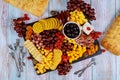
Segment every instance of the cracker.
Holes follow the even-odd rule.
[[[44,12],[46,8],[49,1],[50,0],[3,0],[6,2],[12,5],[25,11],[29,12],[34,15],[38,16],[42,16],[42,15]]]
[[[28,40],[24,42],[24,45],[28,50],[34,59],[38,61],[39,62],[43,61],[42,60],[42,56],[38,50],[30,40]],[[31,46],[32,46],[32,47],[31,48]]]
[[[116,55],[120,55],[120,40],[119,42],[120,38],[120,13],[117,18],[115,20],[107,31],[104,37],[101,42],[101,45],[105,48],[111,52]]]
[[[50,67],[51,70],[55,70],[56,69],[58,65],[61,61],[62,57],[61,59],[62,53],[62,51],[60,50],[54,49],[53,53],[54,51],[53,62],[53,63]]]
[[[43,27],[40,22],[37,22],[33,24],[33,30],[35,33],[39,33],[43,31]]]

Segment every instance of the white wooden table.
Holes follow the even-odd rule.
[[[65,76],[59,76],[57,73],[57,71],[55,71],[41,75],[41,76],[36,75],[36,74],[32,65],[32,64],[31,60],[29,60],[25,59],[26,66],[24,68],[24,72],[22,73],[22,77],[20,78],[17,77],[17,72],[14,61],[9,54],[8,45],[8,44],[13,43],[14,43],[17,36],[16,32],[11,28],[11,21],[13,18],[22,17],[25,12],[14,7],[3,2],[3,0],[0,0],[0,80],[120,80],[120,57],[114,56],[114,55],[107,51],[103,54],[95,57],[97,64],[96,66],[89,68],[79,79],[77,76],[73,75],[73,72],[86,66],[86,64],[91,60],[89,59],[85,60],[72,65],[73,67],[69,73]],[[120,8],[120,0],[85,0],[86,2],[91,4],[91,6],[95,8],[96,12],[96,16],[97,20],[93,22],[92,23],[97,31],[105,32],[106,28],[108,28],[119,12]],[[41,18],[50,16],[49,12],[52,10],[61,10],[66,9],[66,4],[67,0],[50,0],[48,7],[46,10],[45,14]],[[33,21],[39,20],[40,18],[41,17],[36,17],[30,14],[29,15],[31,19],[31,23]]]

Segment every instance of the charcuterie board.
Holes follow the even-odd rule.
[[[36,70],[37,74],[43,74],[50,71],[58,70],[58,74],[61,75],[65,75],[69,72],[72,67],[71,64],[74,63],[78,62],[82,60],[90,58],[95,56],[101,54],[101,50],[98,39],[100,37],[101,33],[94,30],[94,27],[89,22],[96,19],[94,15],[94,9],[91,9],[90,5],[86,4],[84,5],[86,5],[85,9],[89,8],[91,10],[88,12],[92,14],[88,15],[83,9],[82,11],[77,8],[78,9],[71,9],[70,6],[72,0],[70,1],[69,1],[67,6],[68,9],[64,11],[57,12],[54,16],[55,17],[50,17],[46,18],[27,24],[24,21],[29,19],[27,15],[24,15],[25,17],[12,20],[14,21],[14,29],[18,34],[19,37],[23,37],[25,40],[24,45],[31,55],[35,70]]]
[[[98,50],[94,53],[92,55],[88,55],[86,54],[82,55],[79,59],[75,60],[72,62],[73,64],[80,61],[93,57],[98,55],[102,53],[101,50],[99,43],[100,42],[96,39],[94,42],[94,45],[98,45]],[[32,56],[31,54],[31,58],[33,62],[34,67],[37,63],[40,63],[32,57]],[[27,26],[32,26],[39,21],[35,21],[35,22],[27,24]],[[54,17],[56,16],[52,17],[41,19],[44,20],[52,18],[56,18]],[[54,71],[49,69],[44,73],[48,72],[52,71]],[[36,74],[40,75],[42,74],[38,73]],[[36,71],[38,70],[36,69],[35,69]]]

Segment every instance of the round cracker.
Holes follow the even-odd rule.
[[[47,19],[48,29],[48,30],[51,29],[52,25],[51,20],[49,19]]]
[[[46,29],[47,23],[46,19],[42,19],[44,20],[41,20],[38,22],[42,23],[42,24],[44,28],[45,29]]]
[[[37,22],[33,24],[33,30],[35,33],[39,33],[43,31],[42,25],[38,22]]]
[[[54,29],[54,24],[55,26],[54,19],[52,17],[50,20],[51,25],[50,29]]]
[[[42,20],[38,22],[42,25],[43,30],[47,29],[46,28],[46,26],[44,25],[46,25],[44,21]]]
[[[56,19],[54,18],[51,20],[53,21],[53,25],[54,29],[56,29],[57,23]]]
[[[60,23],[58,19],[56,19],[57,24],[56,27],[57,28],[61,27],[60,26]]]

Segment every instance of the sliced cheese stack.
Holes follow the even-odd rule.
[[[40,33],[45,30],[56,29],[62,30],[60,29],[62,29],[62,25],[60,23],[58,19],[54,18],[51,18],[47,19],[41,20],[33,24],[33,29],[34,33]]]
[[[35,59],[39,62],[43,61],[42,60],[42,56],[40,52],[38,50],[30,40],[28,40],[24,42],[24,45],[28,50],[34,59]]]

